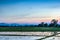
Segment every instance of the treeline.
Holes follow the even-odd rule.
[[[0,27],[60,27],[60,24],[58,24],[58,20],[54,19],[52,19],[50,24],[42,22],[40,24],[36,25],[25,25],[13,24],[9,25],[9,24],[2,23],[1,22]]]
[[[60,24],[58,24],[58,20],[54,19],[52,19],[50,24],[45,23],[44,25],[44,22],[40,22],[42,23],[37,26],[39,27],[60,27]]]

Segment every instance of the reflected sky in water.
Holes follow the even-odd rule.
[[[0,40],[34,40],[42,38],[41,36],[0,36]],[[59,40],[60,38],[60,37],[52,37],[48,38],[43,40]]]
[[[36,36],[0,36],[0,40],[33,40],[41,38],[42,37]]]

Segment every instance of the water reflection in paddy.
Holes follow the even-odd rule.
[[[43,37],[44,36],[0,36],[0,40],[35,40]],[[60,40],[60,37],[51,37],[49,38],[43,40]]]

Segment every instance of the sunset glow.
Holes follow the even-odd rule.
[[[0,22],[4,22],[13,23],[33,23],[37,22],[35,23],[44,22],[49,22],[53,19],[57,19],[60,23],[60,0],[14,0],[16,1],[12,0],[8,0],[2,1],[0,0]]]

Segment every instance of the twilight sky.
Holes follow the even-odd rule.
[[[60,0],[0,0],[0,22],[8,22],[8,23],[12,22],[13,24],[13,22],[22,23],[33,23],[38,22],[36,23],[41,22],[43,21],[44,22],[48,22],[54,18],[59,20],[60,14]]]

